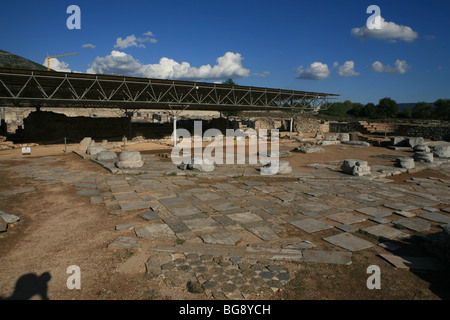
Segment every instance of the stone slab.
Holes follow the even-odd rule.
[[[308,233],[313,233],[319,231],[329,229],[334,227],[323,222],[311,218],[307,218],[307,219],[298,220],[298,221],[291,222],[291,224],[300,229]]]
[[[0,192],[1,197],[2,196],[6,196],[18,194],[35,191],[36,189],[33,187],[27,187],[25,188],[15,189],[7,191],[4,191]]]
[[[131,200],[139,199],[140,198],[138,193],[134,192],[129,192],[127,193],[115,193],[113,194],[115,199],[118,201],[122,201]]]
[[[212,201],[221,199],[223,198],[219,195],[215,193],[209,192],[203,192],[205,193],[194,194],[195,197],[202,201]]]
[[[358,230],[359,229],[351,225],[343,224],[342,224],[343,225],[336,226],[336,228],[342,231],[347,232],[354,232]]]
[[[400,238],[404,238],[409,236],[409,234],[403,232],[391,227],[381,224],[369,227],[363,229],[363,231],[368,232],[368,233],[382,238],[391,239]]]
[[[324,263],[341,264],[346,265],[350,265],[352,262],[351,258],[352,254],[351,252],[337,251],[332,251],[310,250],[304,250],[303,253],[303,257],[306,261]]]
[[[169,211],[176,216],[182,217],[187,216],[198,214],[199,214],[202,212],[197,208],[193,206],[189,205],[188,206],[182,207],[170,207]]]
[[[130,237],[125,237],[121,236],[121,237],[116,238],[112,243],[107,246],[110,248],[138,248],[139,246],[134,238]]]
[[[97,195],[99,194],[99,190],[95,189],[85,189],[81,190],[77,190],[75,191],[78,195],[85,196],[92,196]]]
[[[146,202],[142,201],[132,201],[128,202],[120,202],[119,205],[120,206],[122,210],[127,211],[144,209],[148,209],[149,207],[149,206]]]
[[[273,241],[279,239],[279,237],[272,229],[267,226],[258,226],[254,227],[250,227],[246,229],[251,232],[258,237],[265,241]]]
[[[122,230],[130,230],[134,227],[133,226],[132,224],[120,224],[115,226],[115,230],[121,231]]]
[[[214,210],[222,212],[222,211],[226,211],[237,210],[242,209],[239,205],[232,203],[228,201],[224,201],[220,202],[216,202],[208,203],[208,205],[214,209]]]
[[[446,215],[435,212],[428,212],[418,216],[421,218],[435,222],[447,224],[450,224],[450,217]]]
[[[155,221],[160,220],[159,216],[153,211],[148,211],[139,215],[141,218],[147,221]]]
[[[216,221],[210,218],[196,218],[198,219],[185,220],[183,221],[184,223],[191,231],[196,232],[209,232],[214,231],[221,227]]]
[[[392,214],[392,212],[386,210],[380,209],[373,207],[364,207],[366,208],[361,208],[354,210],[356,211],[360,213],[361,213],[375,217],[383,217],[388,216]]]
[[[387,219],[382,217],[372,217],[374,218],[370,218],[369,220],[380,224],[385,224],[390,222],[391,221]]]
[[[244,213],[236,213],[227,215],[227,217],[228,217],[237,222],[242,224],[260,221],[264,220],[257,215],[250,212],[246,212]]]
[[[366,220],[366,219],[356,216],[350,213],[344,212],[339,212],[341,213],[332,214],[327,216],[327,218],[341,223],[344,224],[350,225],[356,223],[362,222]]]
[[[431,257],[418,257],[400,256],[385,254],[380,254],[380,256],[395,267],[398,268],[412,270],[422,270],[439,271],[443,271],[447,269],[445,265],[439,260],[435,258]]]
[[[170,229],[168,225],[164,224],[154,224],[147,226],[143,227],[135,228],[135,232],[138,237],[145,239],[150,239],[167,236],[168,235],[174,235],[174,232]]]
[[[21,219],[18,216],[6,213],[2,211],[0,211],[0,217],[2,217],[7,224],[12,224],[17,222]]]
[[[403,218],[393,221],[393,223],[402,225],[403,226],[411,230],[421,232],[421,231],[425,231],[430,229],[430,224],[416,218]]]
[[[370,242],[360,238],[352,234],[348,233],[343,233],[335,235],[329,237],[323,238],[323,240],[350,251],[357,251],[369,248],[373,246],[374,245]]]
[[[240,238],[237,234],[230,232],[224,232],[220,233],[216,233],[203,235],[201,236],[202,240],[206,243],[213,244],[234,245],[240,240]]]

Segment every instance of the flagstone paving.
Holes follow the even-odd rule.
[[[207,297],[219,299],[244,299],[279,290],[292,276],[283,262],[310,262],[348,265],[352,263],[352,256],[378,244],[395,253],[397,241],[450,223],[450,179],[426,178],[411,178],[406,185],[391,184],[384,180],[351,177],[323,168],[307,170],[297,173],[300,179],[280,180],[260,179],[253,177],[235,179],[226,175],[210,181],[201,177],[165,176],[163,169],[166,165],[157,161],[151,162],[152,170],[139,175],[116,175],[106,172],[73,172],[59,163],[56,157],[27,158],[27,165],[19,162],[14,166],[0,166],[0,170],[7,170],[21,177],[30,177],[45,185],[63,183],[73,185],[75,194],[95,205],[105,207],[105,212],[130,219],[110,231],[118,236],[108,246],[117,250],[139,248],[149,249],[149,258],[146,264],[147,273],[163,278],[168,284],[186,289],[188,282],[197,283]],[[384,256],[387,261],[400,267],[413,263],[423,268],[429,268],[429,261],[407,257],[395,258]],[[31,192],[37,187],[0,191],[2,196]],[[450,176],[450,165],[440,166],[440,171]],[[173,242],[172,246],[157,245],[158,240]]]

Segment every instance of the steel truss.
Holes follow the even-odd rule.
[[[200,82],[178,81],[103,75],[7,69],[0,68],[0,106],[29,107],[105,108],[119,108],[128,110],[153,109],[186,110],[184,109],[225,111],[232,110],[265,110],[316,111],[329,105],[329,99],[333,99],[339,95],[332,94],[243,86],[235,86]]]

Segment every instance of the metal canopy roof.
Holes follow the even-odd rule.
[[[333,94],[288,90],[257,87],[239,86],[201,82],[170,80],[77,73],[70,73],[50,71],[37,71],[0,68],[0,106],[29,107],[105,108],[138,109],[155,109],[184,110],[188,108],[194,110],[212,110],[216,111],[239,110],[306,110],[313,111],[324,106],[327,101],[339,95]]]

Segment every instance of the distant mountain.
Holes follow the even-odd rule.
[[[42,65],[27,59],[0,49],[0,67],[5,68],[26,69],[31,70],[42,71],[46,71],[47,69],[46,67]]]

